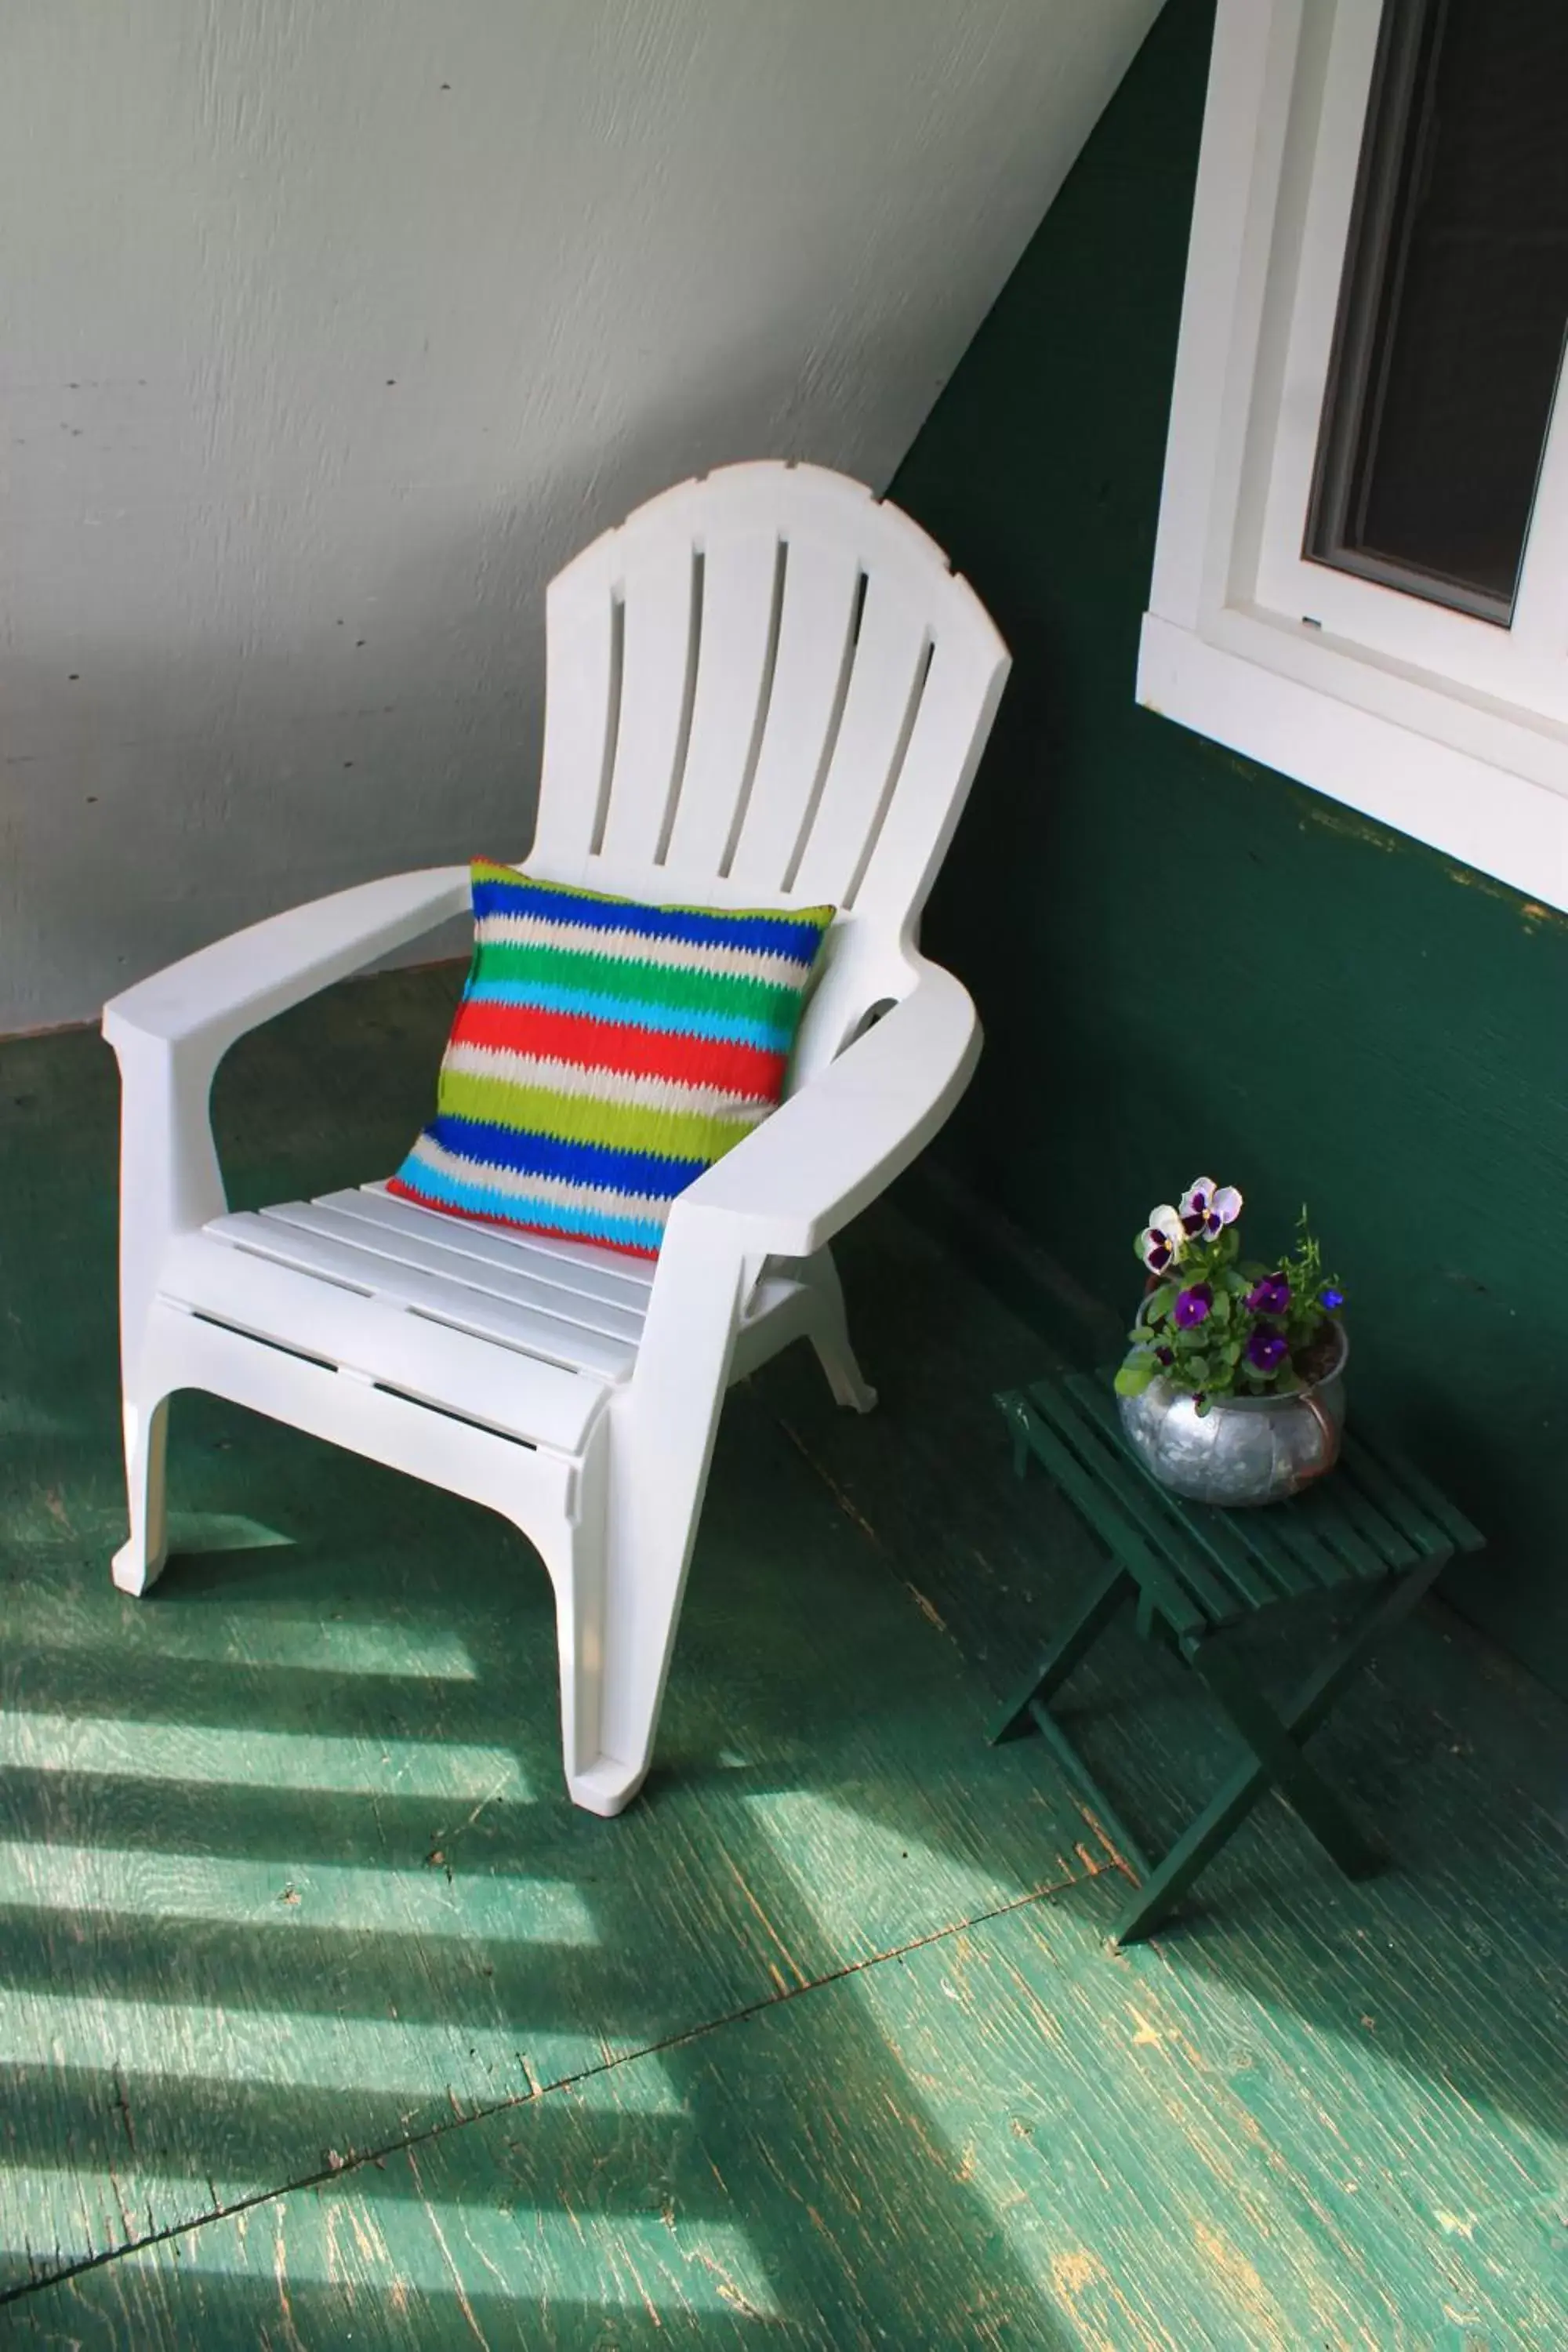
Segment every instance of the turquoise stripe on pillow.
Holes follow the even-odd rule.
[[[584,1015],[608,1024],[628,1022],[643,1030],[751,1045],[767,1051],[787,1053],[792,1047],[797,1021],[771,1024],[721,1013],[692,1011],[543,982],[494,981],[469,985],[469,1002],[501,1003]]]

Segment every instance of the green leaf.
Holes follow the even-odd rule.
[[[1155,1360],[1151,1355],[1128,1359],[1118,1370],[1114,1381],[1115,1392],[1120,1396],[1131,1398],[1140,1395],[1151,1385],[1158,1368]]]

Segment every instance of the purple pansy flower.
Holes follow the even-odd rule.
[[[1209,1316],[1213,1304],[1213,1291],[1208,1284],[1199,1284],[1181,1292],[1177,1297],[1174,1308],[1174,1320],[1180,1328],[1191,1328],[1201,1325]]]
[[[1277,1331],[1258,1328],[1250,1335],[1247,1346],[1247,1357],[1254,1369],[1264,1375],[1273,1374],[1286,1354],[1287,1343],[1283,1335]]]
[[[1247,1297],[1246,1305],[1249,1311],[1273,1316],[1285,1315],[1292,1299],[1289,1285],[1283,1273],[1276,1272],[1261,1278]]]
[[[1201,1177],[1192,1183],[1182,1201],[1179,1211],[1183,1230],[1190,1236],[1213,1241],[1239,1215],[1244,1202],[1241,1193],[1234,1187],[1216,1187],[1212,1178]]]
[[[1174,1361],[1173,1352],[1169,1347],[1160,1346],[1155,1350],[1156,1360],[1164,1367],[1170,1367]]]
[[[1320,1303],[1327,1312],[1333,1313],[1342,1307],[1345,1302],[1343,1292],[1331,1286],[1327,1286],[1320,1293]]]
[[[1169,1204],[1162,1204],[1152,1211],[1148,1223],[1140,1239],[1139,1251],[1144,1263],[1154,1275],[1163,1276],[1173,1264],[1185,1237],[1182,1222],[1175,1209]]]

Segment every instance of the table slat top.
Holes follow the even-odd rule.
[[[1023,1438],[1140,1582],[1159,1587],[1152,1595],[1179,1634],[1226,1623],[1275,1603],[1328,1591],[1362,1589],[1434,1559],[1481,1549],[1485,1538],[1426,1475],[1403,1457],[1347,1434],[1337,1469],[1293,1499],[1255,1510],[1233,1510],[1184,1501],[1152,1480],[1125,1444],[1113,1396],[1103,1376],[1070,1375],[1000,1395],[997,1402]],[[1092,1495],[1096,1508],[1085,1512],[1085,1495]]]

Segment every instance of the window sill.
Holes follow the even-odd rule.
[[[1568,911],[1568,740],[1557,727],[1424,683],[1419,675],[1365,659],[1354,648],[1332,640],[1314,643],[1256,613],[1226,607],[1205,635],[1149,612],[1143,619],[1136,696],[1148,708],[1448,855],[1553,908]]]

